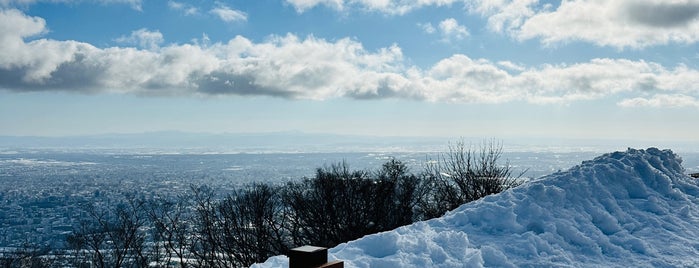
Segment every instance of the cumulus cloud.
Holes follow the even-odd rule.
[[[286,3],[290,4],[298,11],[296,12],[302,13],[309,9],[310,9],[316,6],[323,5],[331,8],[337,10],[341,10],[344,8],[345,0],[286,0]]]
[[[112,4],[127,4],[131,6],[133,8],[140,11],[141,9],[142,11],[142,0],[99,0],[100,2]]]
[[[489,26],[492,30],[509,34],[521,40],[539,38],[545,45],[573,41],[583,41],[602,46],[621,48],[636,48],[673,43],[696,43],[699,39],[699,1],[693,0],[674,1],[652,0],[643,1],[629,0],[612,1],[600,0],[587,0],[563,1],[557,6],[543,4],[536,0],[513,0],[495,1],[477,0],[469,5],[471,11],[487,17]]]
[[[589,62],[570,65],[548,65],[535,69],[529,69],[521,73],[514,79],[520,88],[527,92],[528,99],[533,102],[567,102],[577,100],[586,100],[597,99],[623,93],[642,94],[653,92],[684,92],[690,94],[696,94],[699,87],[693,84],[699,81],[699,71],[680,66],[674,69],[668,69],[658,64],[641,61],[635,61],[623,59],[594,59]]]
[[[474,0],[472,1],[467,1],[466,6],[473,12],[478,13],[486,17],[488,21],[488,27],[495,32],[514,32],[529,18],[538,12],[534,10],[538,6],[539,0],[501,0],[497,1],[487,0]],[[551,7],[546,4],[543,9],[545,10]]]
[[[16,10],[8,10],[0,12],[0,41],[4,49],[0,51],[0,87],[15,91],[38,90],[62,90],[84,92],[108,91],[150,95],[203,94],[269,95],[291,98],[322,99],[343,96],[367,98],[384,94],[390,95],[395,83],[402,79],[396,72],[402,57],[400,49],[396,46],[385,48],[375,52],[368,52],[356,41],[345,39],[330,42],[312,37],[302,39],[292,35],[273,37],[263,43],[254,43],[243,37],[238,36],[225,43],[217,43],[206,46],[186,44],[161,47],[157,51],[118,47],[98,48],[86,43],[40,39],[27,42],[23,39],[46,31],[44,19],[27,16]]]
[[[417,26],[422,29],[425,33],[432,34],[436,32],[436,28],[430,23],[418,23]]]
[[[393,15],[401,15],[422,7],[429,6],[440,6],[451,5],[452,3],[459,2],[459,0],[425,0],[415,1],[393,0],[286,0],[286,2],[295,8],[300,13],[317,6],[325,6],[335,10],[342,11],[349,7],[357,7],[357,8],[372,12],[378,12]]]
[[[466,27],[459,24],[457,20],[453,18],[448,18],[441,21],[436,28],[430,23],[418,23],[417,26],[421,28],[425,33],[431,34],[438,33],[442,36],[441,41],[447,43],[448,43],[454,40],[461,40],[469,36],[470,34]]]
[[[184,3],[173,1],[168,1],[168,7],[171,9],[180,11],[184,13],[186,16],[199,14],[199,9],[193,6],[186,3]]]
[[[637,107],[665,108],[679,108],[690,107],[699,108],[699,100],[693,96],[689,96],[681,94],[668,95],[666,94],[657,94],[650,98],[639,97],[630,99],[626,99],[618,103],[619,106],[628,108]]]
[[[525,70],[526,69],[524,66],[514,63],[510,61],[498,61],[497,64],[498,65],[504,68],[509,70],[516,71],[520,72]]]
[[[210,13],[215,15],[219,18],[225,22],[230,22],[247,21],[247,14],[241,11],[233,9],[223,4],[218,3],[218,6],[210,10]]]
[[[699,0],[621,0],[617,1],[599,0],[583,0],[563,1],[553,4],[548,1],[532,0],[428,0],[415,1],[384,0],[285,0],[300,13],[316,6],[324,6],[340,11],[354,8],[391,15],[402,15],[417,9],[432,6],[461,5],[474,14],[479,14],[487,19],[488,28],[496,32],[507,34],[519,40],[538,39],[544,44],[549,45],[563,42],[578,41],[588,42],[596,45],[620,48],[641,48],[672,43],[691,44],[699,42]],[[428,25],[422,25],[423,30],[429,31]]]
[[[469,33],[465,26],[459,24],[457,20],[453,18],[449,18],[444,20],[439,23],[439,30],[443,36],[445,40],[459,39],[463,39],[469,35]]]
[[[347,38],[329,41],[311,36],[303,38],[291,34],[271,37],[266,41],[257,43],[239,35],[227,42],[202,45],[198,43],[166,45],[152,50],[153,46],[161,43],[163,38],[155,32],[141,29],[126,37],[149,49],[126,47],[99,48],[86,43],[36,38],[46,31],[44,19],[28,16],[17,10],[2,10],[0,14],[0,89],[12,91],[45,91],[58,90],[85,93],[107,92],[146,95],[261,95],[295,99],[312,99],[347,98],[364,99],[399,98],[438,102],[483,103],[501,103],[519,101],[534,103],[563,103],[604,98],[618,98],[622,96],[681,95],[696,99],[699,95],[699,71],[682,65],[670,68],[651,62],[616,59],[597,59],[577,64],[553,64],[527,67],[508,62],[494,62],[484,59],[475,59],[459,54],[448,57],[427,68],[421,68],[410,65],[397,45],[368,52],[359,41]]]
[[[699,2],[683,1],[685,2],[662,1],[664,2],[647,2],[640,1],[636,2],[629,2],[626,8],[627,14],[631,20],[650,26],[657,27],[681,27],[686,26],[699,17]]]
[[[137,45],[142,48],[153,50],[157,49],[164,40],[162,33],[158,31],[150,31],[147,29],[143,28],[138,30],[134,31],[128,36],[123,36],[116,39],[117,43],[118,42]]]

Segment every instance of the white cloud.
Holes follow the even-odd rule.
[[[195,7],[186,3],[184,3],[173,1],[168,1],[168,7],[171,9],[181,11],[182,11],[186,16],[199,14],[199,10]]]
[[[591,100],[612,97],[625,93],[630,94],[644,94],[648,92],[669,92],[699,95],[699,71],[681,67],[671,70],[657,64],[638,61],[611,59],[596,59],[589,62],[570,65],[546,65],[535,68],[527,68],[516,74],[511,74],[494,63],[483,59],[477,60],[471,59],[464,55],[455,55],[439,62],[426,72],[412,75],[414,84],[426,99],[433,101],[474,102],[497,103],[523,100],[532,103],[567,103],[584,100]]]
[[[235,37],[227,43],[217,43],[206,46],[187,44],[162,47],[157,50],[145,50],[118,47],[98,48],[86,43],[40,39],[25,43],[24,38],[38,34],[45,30],[44,20],[30,17],[16,10],[0,12],[0,38],[4,49],[0,51],[0,88],[16,91],[49,90],[60,90],[82,92],[94,92],[107,91],[149,95],[204,94],[268,95],[290,98],[321,99],[344,96],[362,98],[391,95],[395,84],[405,79],[397,74],[402,57],[400,49],[395,46],[382,49],[373,53],[365,50],[358,42],[346,38],[331,42],[311,37],[301,39],[293,35],[274,37],[263,43],[254,43],[243,37]]]
[[[230,22],[247,21],[247,14],[241,11],[233,9],[220,3],[217,7],[210,10],[210,13],[216,15],[222,20],[226,22]]]
[[[495,1],[491,0],[476,0],[472,1],[465,1],[468,8],[474,12],[478,13],[488,18],[488,27],[495,32],[509,32],[517,29],[529,18],[535,14],[534,7],[538,4],[539,0],[499,0]]]
[[[18,7],[18,6],[22,7],[30,5],[37,3],[45,2],[52,3],[68,3],[87,2],[91,2],[86,0],[0,0],[0,6],[11,7]],[[141,11],[142,9],[142,0],[96,0],[96,2],[107,4],[126,4],[130,5],[133,9]]]
[[[671,69],[651,62],[616,59],[595,59],[588,62],[524,67],[510,62],[494,62],[484,59],[473,59],[465,55],[452,55],[425,69],[409,65],[396,45],[369,52],[357,41],[347,38],[331,41],[312,37],[300,38],[294,35],[272,36],[267,41],[256,43],[240,35],[225,43],[200,43],[170,45],[149,50],[124,47],[98,48],[87,43],[41,39],[26,42],[25,38],[37,36],[46,31],[44,19],[28,16],[17,10],[2,10],[0,14],[0,82],[0,88],[12,91],[30,91],[59,90],[77,92],[115,92],[146,95],[257,95],[320,100],[332,98],[404,98],[436,102],[497,103],[520,101],[535,103],[568,103],[582,100],[657,95],[699,97],[699,71],[681,65]],[[143,47],[151,48],[162,41],[160,34],[140,29],[131,35]]]
[[[699,3],[684,2],[684,4],[653,1],[640,2],[636,1],[579,1],[575,2],[565,2],[556,11],[538,14],[529,19],[522,27],[518,37],[525,39],[537,37],[542,39],[543,43],[552,43],[573,40],[584,40],[602,46],[609,46],[621,48],[627,47],[640,48],[653,45],[662,45],[670,43],[693,43],[699,41]],[[682,14],[682,10],[690,11],[690,14]]]
[[[535,69],[529,69],[521,73],[513,79],[515,87],[527,92],[527,99],[532,102],[568,102],[578,100],[585,100],[598,99],[626,92],[681,91],[692,89],[696,90],[697,86],[692,85],[690,81],[682,81],[684,76],[698,74],[696,70],[691,70],[680,68],[673,70],[669,70],[658,64],[620,59],[594,59],[589,62],[570,65],[548,65]],[[699,82],[699,77],[691,80]]]
[[[681,94],[668,95],[664,94],[656,94],[651,98],[647,98],[639,97],[630,99],[626,99],[618,103],[619,106],[629,108],[640,107],[663,108],[679,108],[690,107],[699,108],[699,99],[694,97]]]
[[[402,15],[419,8],[427,6],[441,6],[450,5],[453,3],[461,1],[459,0],[420,0],[416,1],[394,0],[286,0],[287,3],[291,5],[300,13],[301,13],[316,6],[325,6],[340,11],[344,10],[348,7],[355,7],[372,12],[378,12],[393,15]]]
[[[449,40],[456,39],[458,40],[463,39],[469,36],[469,33],[465,26],[459,24],[457,20],[453,18],[449,18],[440,22],[438,27],[445,40]]]
[[[492,30],[509,34],[521,40],[540,39],[543,44],[553,44],[562,42],[577,41],[589,42],[601,46],[607,46],[619,48],[637,48],[674,43],[696,43],[699,39],[699,0],[675,0],[671,1],[655,0],[638,1],[632,0],[609,1],[605,0],[585,0],[563,1],[556,7],[549,4],[542,4],[536,0],[509,0],[495,1],[477,0],[469,6],[472,11],[487,17],[489,26]]]
[[[316,6],[323,5],[332,8],[336,10],[342,10],[344,7],[344,0],[286,0],[286,2],[294,7],[297,11],[297,12],[301,13]]]
[[[507,83],[513,78],[508,73],[498,68],[486,60],[475,60],[463,55],[455,55],[439,62],[428,70],[422,73],[409,75],[413,81],[414,85],[426,100],[437,102],[497,103],[513,101],[518,93],[509,89]]]
[[[418,27],[420,27],[425,33],[432,34],[436,32],[436,28],[430,23],[426,23],[424,24],[422,23],[417,23]]]
[[[150,31],[144,28],[138,30],[134,31],[128,36],[123,36],[116,39],[117,43],[118,42],[137,45],[142,48],[153,50],[157,49],[164,40],[162,33],[158,31]]]
[[[100,0],[100,2],[106,3],[123,4],[127,4],[131,6],[133,8],[140,11],[142,10],[142,0]]]
[[[510,61],[498,61],[497,64],[498,65],[504,68],[509,70],[516,71],[520,72],[525,70],[526,69],[524,66],[514,63]]]
[[[418,23],[418,27],[419,27],[426,33],[430,34],[439,33],[441,36],[441,42],[449,43],[455,40],[462,40],[470,35],[466,27],[459,24],[457,20],[453,18],[448,18],[443,20],[438,24],[436,29],[431,23]]]
[[[27,47],[31,44],[26,44],[23,39],[27,37],[37,36],[46,32],[45,23],[44,19],[36,17],[30,17],[17,10],[12,9],[8,10],[0,10],[0,48],[0,67],[2,69],[11,69],[22,68],[21,77],[22,81],[29,81],[49,75],[57,65],[71,57],[72,56],[61,53],[54,53],[56,49],[64,48],[66,52],[70,52],[75,44],[70,42],[62,42],[45,48],[49,50],[33,51]],[[40,39],[32,42],[34,44],[46,45],[46,40]]]
[[[300,13],[316,6],[324,6],[340,11],[354,8],[391,15],[402,15],[422,7],[461,4],[471,12],[487,18],[488,28],[493,31],[510,35],[518,40],[538,39],[543,43],[549,45],[563,42],[578,41],[588,42],[596,45],[620,48],[640,48],[674,43],[683,44],[693,44],[699,41],[699,0],[620,0],[616,1],[602,0],[581,0],[561,1],[556,5],[537,0],[427,0],[413,1],[391,0],[285,0]]]
[[[15,9],[1,10],[0,8],[0,18],[4,18],[0,23],[0,33],[3,37],[2,41],[7,42],[11,40],[21,42],[24,37],[34,36],[46,33],[46,23],[44,19],[39,17],[31,17],[24,14],[20,11]],[[4,45],[9,45],[8,43],[4,43]]]

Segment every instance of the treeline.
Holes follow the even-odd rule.
[[[463,204],[518,185],[517,176],[512,176],[509,164],[501,165],[502,147],[492,143],[486,144],[477,151],[458,143],[434,160],[428,162],[421,173],[412,173],[402,161],[391,159],[374,171],[352,170],[345,162],[318,169],[313,177],[280,185],[252,184],[221,198],[216,197],[215,190],[205,186],[192,187],[191,193],[174,198],[158,198],[149,200],[130,198],[116,205],[86,205],[85,210],[87,216],[67,238],[67,248],[63,250],[35,249],[0,254],[0,264],[4,267],[42,267],[59,266],[90,267],[241,267],[264,261],[271,256],[284,254],[291,248],[303,245],[312,245],[329,247],[370,234],[389,230],[418,221],[437,217]]]

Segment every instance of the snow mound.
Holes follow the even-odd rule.
[[[509,267],[536,266],[575,267],[582,266],[601,267],[699,267],[699,189],[696,180],[684,174],[680,158],[670,150],[646,149],[606,154],[563,172],[555,173],[506,192],[466,204],[439,218],[402,227],[392,231],[367,236],[329,249],[329,259],[345,260],[345,267]],[[288,260],[281,255],[252,267],[287,267]]]

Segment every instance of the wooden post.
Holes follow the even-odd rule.
[[[327,248],[311,246],[304,246],[291,249],[287,255],[289,258],[289,268],[344,268],[344,263],[340,261],[327,262]]]

